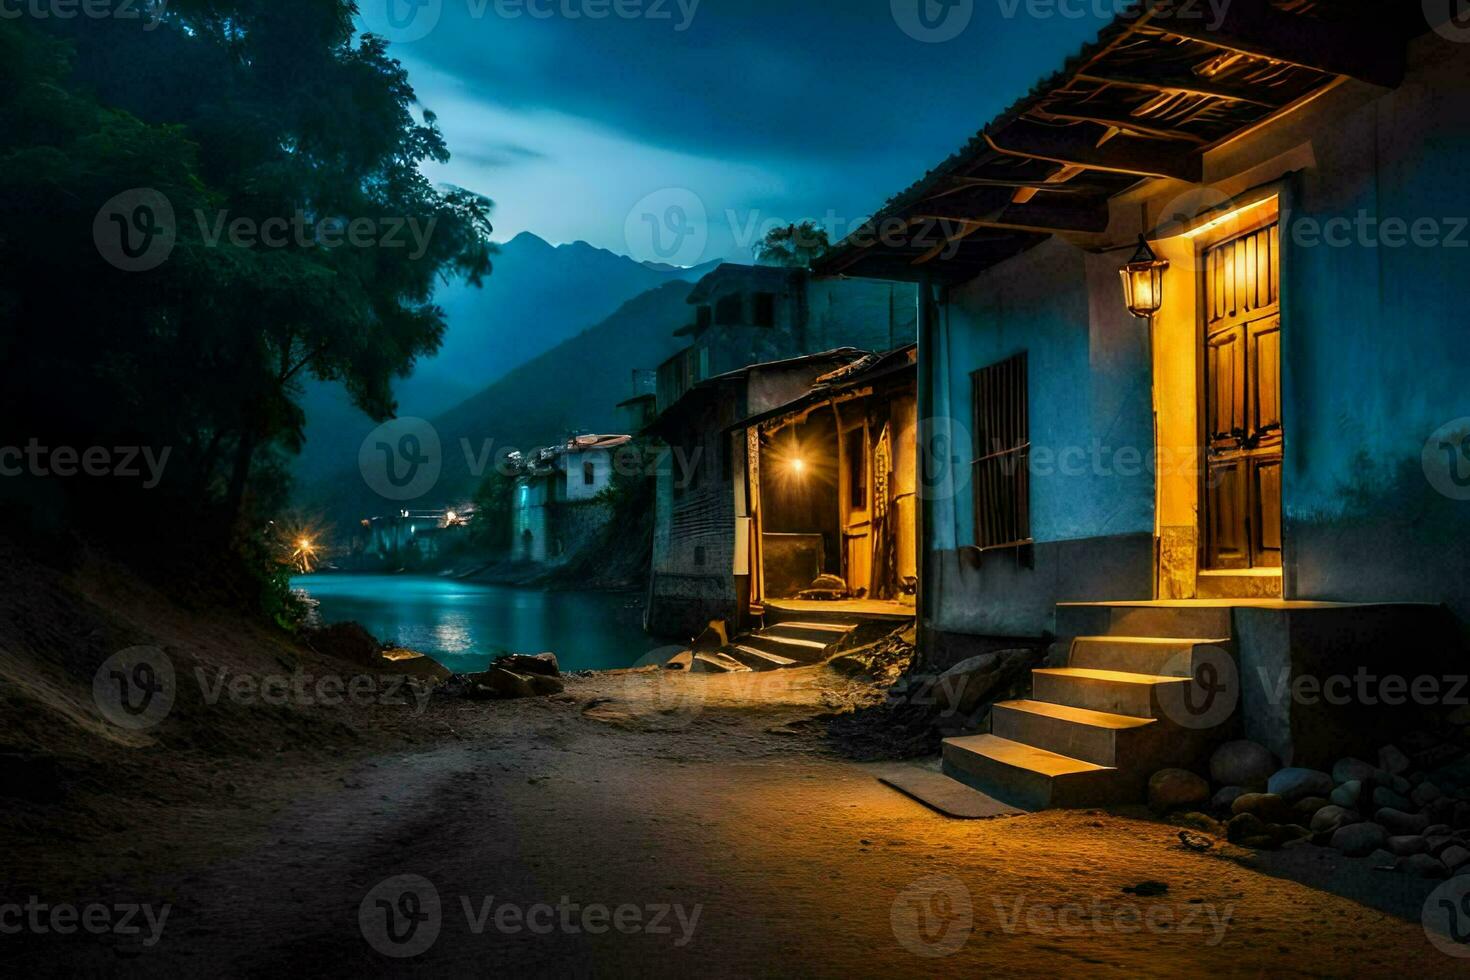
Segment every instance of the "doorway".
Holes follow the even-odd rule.
[[[1279,297],[1280,242],[1278,221],[1206,248],[1204,255],[1202,418],[1204,422],[1204,472],[1201,573],[1257,571],[1277,575],[1282,566],[1282,461],[1285,435],[1281,415],[1281,321]]]

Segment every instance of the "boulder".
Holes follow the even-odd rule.
[[[1257,743],[1245,739],[1222,744],[1211,756],[1209,766],[1211,778],[1215,783],[1228,786],[1239,786],[1256,789],[1264,788],[1275,767],[1274,758],[1269,750]]]
[[[1416,785],[1410,795],[1411,802],[1417,807],[1423,808],[1440,799],[1445,795],[1433,782],[1427,780]]]
[[[1311,818],[1310,825],[1312,832],[1320,834],[1330,834],[1345,826],[1360,822],[1361,818],[1357,812],[1335,805],[1329,805],[1317,811]]]
[[[534,696],[548,696],[563,693],[565,689],[565,684],[560,678],[539,674],[524,675],[531,687]]]
[[[1429,816],[1422,814],[1411,814],[1392,808],[1384,808],[1378,809],[1374,816],[1375,822],[1384,826],[1396,834],[1405,835],[1423,834],[1431,823]]]
[[[1386,783],[1393,791],[1402,795],[1406,795],[1411,792],[1412,786],[1406,778],[1400,775],[1395,775],[1390,777]]]
[[[1297,802],[1291,807],[1292,815],[1304,822],[1309,822],[1312,816],[1323,808],[1331,804],[1329,799],[1321,797],[1307,797]]]
[[[1460,839],[1450,835],[1424,833],[1423,837],[1426,842],[1426,851],[1436,857],[1452,846],[1462,843]]]
[[[534,697],[536,693],[528,676],[519,674],[499,668],[492,668],[482,673],[469,675],[467,679],[466,696],[476,700],[502,700]]]
[[[1003,693],[1007,684],[1019,674],[1031,661],[1033,654],[1028,650],[1002,650],[970,657],[949,668],[938,677],[929,692],[944,714],[969,716],[981,706]]]
[[[1434,824],[1425,830],[1424,836],[1428,837],[1437,836],[1442,836],[1449,837],[1454,835],[1454,829],[1448,824]]]
[[[1355,779],[1344,782],[1334,789],[1330,796],[1331,802],[1340,806],[1352,808],[1358,805],[1361,795],[1363,783]]]
[[[1388,835],[1384,827],[1375,823],[1356,823],[1340,827],[1331,837],[1331,846],[1346,855],[1353,857],[1365,856],[1385,845]]]
[[[1423,878],[1436,879],[1449,877],[1449,869],[1437,859],[1427,854],[1417,854],[1399,859],[1396,865],[1396,870]]]
[[[1332,776],[1335,783],[1342,784],[1351,781],[1379,781],[1379,767],[1355,758],[1342,758],[1335,763],[1332,770]]]
[[[537,675],[553,677],[560,677],[558,660],[554,653],[543,653],[532,656],[516,654],[506,655],[496,658],[491,666],[524,675]]]
[[[1392,744],[1381,749],[1379,753],[1379,767],[1392,775],[1398,776],[1407,772],[1411,766],[1411,761],[1405,753]]]
[[[1266,830],[1267,826],[1259,817],[1249,813],[1243,813],[1233,816],[1226,826],[1226,838],[1233,843],[1242,843],[1247,840],[1264,835]]]
[[[1294,816],[1293,809],[1279,795],[1259,793],[1246,793],[1237,798],[1232,805],[1233,814],[1250,813],[1258,817],[1265,823],[1280,823],[1288,821]]]
[[[1451,825],[1457,829],[1470,829],[1470,802],[1462,801],[1456,801],[1453,807]]]
[[[1393,871],[1395,868],[1398,858],[1389,851],[1383,849],[1379,849],[1372,852],[1367,858],[1370,863],[1375,869]]]
[[[1329,796],[1335,787],[1330,775],[1321,771],[1303,768],[1289,767],[1277,771],[1268,779],[1268,792],[1279,795],[1289,803],[1293,803],[1310,796]]]
[[[381,659],[383,645],[361,625],[355,622],[343,622],[320,628],[304,630],[302,636],[307,645],[317,653],[351,662],[363,666],[377,666]]]
[[[1242,786],[1228,786],[1219,790],[1211,799],[1211,809],[1216,811],[1231,810],[1235,800],[1247,792]]]
[[[1470,865],[1470,850],[1464,846],[1457,844],[1444,849],[1438,856],[1440,861],[1452,872],[1457,872],[1461,869]]]
[[[1374,790],[1372,801],[1375,807],[1385,807],[1407,812],[1416,809],[1408,799],[1386,787],[1380,786]]]
[[[1210,790],[1208,782],[1193,772],[1181,769],[1164,769],[1157,772],[1150,778],[1148,786],[1148,805],[1157,813],[1164,813],[1170,810],[1185,807],[1196,808],[1210,799]]]
[[[1387,839],[1386,848],[1395,855],[1403,857],[1428,852],[1429,846],[1424,837],[1415,835],[1407,836],[1394,836]]]

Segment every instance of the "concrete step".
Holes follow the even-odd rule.
[[[1230,640],[1113,636],[1080,636],[1073,639],[1068,662],[1069,667],[1191,678],[1211,649],[1227,650]]]
[[[1032,671],[1033,696],[1035,700],[1095,711],[1145,718],[1161,718],[1160,690],[1171,685],[1186,686],[1195,682],[1188,678],[1094,669],[1068,667],[1039,669]],[[1183,703],[1183,694],[1181,690],[1170,697],[1173,703]]]
[[[1130,769],[1142,764],[1153,754],[1148,743],[1158,736],[1164,726],[1156,720],[1077,708],[1064,705],[1027,700],[996,703],[992,709],[992,735],[1098,765]]]
[[[767,631],[740,637],[738,642],[748,646],[802,663],[815,663],[824,660],[829,649],[835,644],[836,640],[828,641],[803,639],[773,635]]]
[[[1067,756],[991,734],[946,739],[943,743],[943,771],[948,775],[997,799],[1026,809],[1037,810],[1052,807],[1077,807],[1130,801],[1138,796],[1140,789],[1135,778],[1116,769]]]
[[[1057,635],[1061,637],[1092,636],[1106,635],[1128,637],[1195,638],[1205,639],[1232,636],[1232,609],[1228,604],[1208,605],[1193,603],[1062,603],[1057,606]]]
[[[1255,569],[1236,572],[1201,572],[1196,578],[1196,595],[1202,599],[1259,599],[1280,598],[1282,594],[1282,574],[1280,569]]]
[[[817,641],[830,645],[839,642],[858,627],[857,623],[836,622],[828,623],[816,622],[788,621],[771,626],[761,632],[765,635]]]
[[[725,648],[723,652],[755,671],[765,671],[800,665],[797,661],[737,642]]]

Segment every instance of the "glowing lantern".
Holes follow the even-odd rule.
[[[1140,234],[1138,251],[1120,273],[1123,281],[1126,306],[1135,317],[1149,318],[1158,312],[1163,302],[1163,273],[1169,266],[1168,261],[1158,259],[1145,238]]]

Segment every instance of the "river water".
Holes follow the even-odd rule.
[[[563,670],[626,668],[663,644],[643,633],[641,603],[636,595],[593,592],[547,592],[437,578],[395,575],[322,574],[296,577],[291,585],[319,603],[320,616],[325,623],[356,621],[381,640],[430,655],[455,672],[483,671],[494,656],[507,652],[524,653],[555,652]]]

